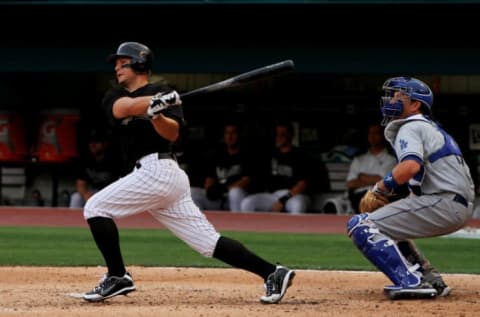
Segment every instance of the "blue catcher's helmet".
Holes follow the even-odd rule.
[[[390,101],[393,97],[395,92],[399,91],[413,100],[419,100],[430,112],[433,102],[433,93],[427,84],[417,79],[409,77],[394,77],[386,80],[382,87],[385,92],[385,96],[381,98],[381,108],[383,116],[390,119],[400,116],[403,112],[403,102],[399,100],[390,105]]]

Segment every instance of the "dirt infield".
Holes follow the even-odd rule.
[[[478,315],[480,308],[480,276],[458,275],[445,275],[446,280],[455,289],[450,297],[425,300],[390,301],[382,294],[382,287],[387,281],[383,274],[369,272],[357,273],[353,272],[297,271],[293,286],[288,290],[282,302],[276,305],[262,305],[257,299],[264,293],[261,280],[250,273],[234,269],[158,268],[129,267],[137,283],[137,291],[125,296],[116,297],[102,303],[90,303],[66,295],[72,292],[86,291],[96,284],[96,279],[104,272],[104,268],[0,267],[0,316],[33,316],[46,317],[75,316],[146,316],[186,316],[238,317],[255,316],[261,317],[348,316],[364,317],[379,316],[419,316],[426,317],[453,316],[457,317]]]
[[[251,273],[235,269],[218,269],[138,267],[128,267],[136,282],[137,290],[128,296],[116,297],[102,303],[87,303],[81,299],[70,297],[69,293],[81,292],[91,289],[105,271],[105,267],[0,267],[0,316],[80,316],[153,316],[271,317],[322,316],[353,316],[357,317],[372,316],[451,316],[462,317],[479,315],[480,307],[480,275],[444,275],[445,280],[454,289],[450,297],[425,300],[391,301],[384,296],[382,288],[389,283],[383,274],[376,272],[349,272],[298,270],[293,284],[279,305],[262,305],[258,299],[264,293],[262,281]],[[211,211],[207,216],[220,230],[247,230],[301,232],[343,232],[346,217],[321,215],[289,216],[258,215],[254,217]],[[86,226],[79,211],[56,209],[16,209],[0,208],[0,225],[59,226]],[[148,214],[120,221],[119,227],[161,227]],[[470,224],[476,226],[477,221]]]

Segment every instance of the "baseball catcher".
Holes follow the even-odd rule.
[[[395,151],[399,163],[369,190],[360,201],[360,214],[354,216],[347,222],[347,232],[352,241],[365,257],[389,278],[394,285],[384,286],[384,291],[390,299],[413,298],[432,298],[449,295],[451,290],[438,272],[418,249],[412,241],[417,238],[434,237],[451,233],[463,227],[472,215],[474,195],[474,186],[469,169],[456,142],[432,117],[433,93],[425,83],[417,79],[408,77],[395,77],[387,80],[382,87],[386,94],[381,99],[381,109],[384,119],[382,123],[385,127],[385,136]],[[398,192],[407,185],[411,194],[403,195]]]

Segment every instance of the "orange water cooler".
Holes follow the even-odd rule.
[[[24,119],[21,114],[13,112],[6,111],[4,112],[0,112],[0,162],[16,162],[21,161],[27,158],[28,153],[25,135],[25,128]]]
[[[64,162],[74,157],[78,156],[77,135],[77,130],[80,117],[77,111],[70,109],[51,109],[40,113],[39,120],[40,120],[39,125],[37,142],[34,151],[33,156],[42,162]]]

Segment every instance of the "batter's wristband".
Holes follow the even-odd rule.
[[[393,176],[392,172],[390,172],[384,176],[383,181],[384,185],[387,190],[387,192],[391,192],[398,188],[400,186],[395,180]]]
[[[292,196],[290,193],[287,193],[287,194],[279,198],[278,201],[282,203],[284,206],[285,204]]]

